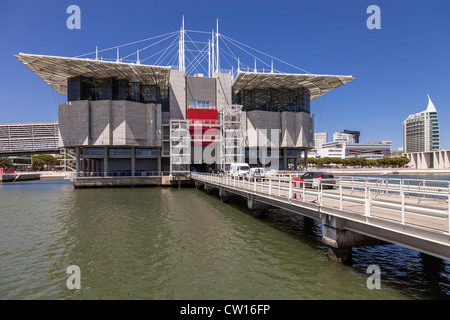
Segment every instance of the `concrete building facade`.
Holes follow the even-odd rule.
[[[297,169],[298,159],[307,158],[308,151],[314,148],[314,119],[310,111],[311,101],[355,79],[351,76],[339,76],[308,74],[286,74],[282,73],[238,71],[234,74],[220,71],[217,64],[216,70],[207,76],[200,74],[188,75],[183,67],[175,68],[160,66],[108,61],[24,54],[14,56],[61,95],[67,95],[67,102],[59,105],[59,124],[61,147],[74,150],[76,155],[76,171],[78,176],[133,176],[173,174],[177,172],[188,172],[194,168],[200,170],[213,170],[226,169],[231,162],[245,161],[254,166],[269,166],[275,169]],[[235,134],[229,146],[227,132],[232,130]]]
[[[417,169],[450,169],[450,150],[436,150],[438,151],[422,152],[407,153],[403,154],[410,160],[409,167]]]

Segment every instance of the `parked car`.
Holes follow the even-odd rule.
[[[301,176],[300,175],[301,182],[302,180],[305,185],[305,187],[315,188],[319,188],[321,184],[324,184],[323,188],[333,188],[336,183],[336,181],[334,177],[335,176],[330,173],[326,172],[307,172]]]
[[[246,178],[249,179],[261,179],[265,177],[265,169],[263,168],[251,168],[249,172],[247,173]]]
[[[232,163],[230,166],[230,175],[237,177],[245,177],[250,170],[250,168],[248,164],[246,163]]]

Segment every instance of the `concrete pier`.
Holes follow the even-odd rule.
[[[0,182],[11,182],[20,181],[35,180],[39,180],[40,178],[40,174],[36,174],[16,173],[14,174],[6,174],[0,175]]]
[[[387,243],[377,239],[358,233],[346,229],[346,220],[332,215],[324,214],[322,217],[322,242],[328,246],[329,250],[328,249],[329,259],[332,261],[345,264],[351,264],[352,260],[352,247],[361,246],[366,246],[386,244]]]
[[[251,195],[249,195],[247,201],[248,208],[253,211],[253,214],[255,218],[264,218],[266,212],[269,207],[270,206],[266,204],[258,201]]]
[[[137,187],[160,186],[171,186],[175,187],[186,186],[194,186],[194,182],[188,177],[181,177],[159,176],[138,176],[134,177],[93,177],[73,178],[73,184],[76,189],[80,188],[125,187]]]

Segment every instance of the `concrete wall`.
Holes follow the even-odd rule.
[[[186,87],[187,107],[194,105],[194,101],[209,101],[210,106],[216,106],[216,79],[212,78],[202,77],[186,77]]]
[[[59,115],[60,133],[63,145],[66,147],[75,146],[161,146],[162,130],[161,122],[162,118],[161,105],[139,103],[130,101],[116,101],[104,100],[102,101],[86,101],[68,102],[59,106]]]
[[[65,103],[59,106],[59,127],[63,146],[89,145],[89,101],[74,101]]]
[[[261,145],[261,141],[264,135],[270,143],[269,146],[278,146],[281,148],[308,148],[312,147],[310,136],[311,119],[309,114],[302,112],[274,112],[259,110],[243,112],[242,117],[242,128],[247,131],[247,136],[246,147],[255,147]],[[279,130],[279,135],[272,135],[271,129]],[[277,139],[281,139],[281,142],[277,141]]]
[[[216,74],[215,73],[216,81],[216,95],[217,99],[216,104],[218,110],[220,111],[224,106],[233,104],[232,103],[232,89],[231,87],[232,83],[231,78],[231,74],[225,73],[227,74],[222,73]]]
[[[170,113],[170,119],[175,119],[179,120],[182,119],[186,119],[186,87],[185,72],[183,71],[171,70],[169,79],[170,85],[169,93]]]
[[[258,110],[243,112],[244,120],[246,117],[246,123],[242,128],[247,130],[247,134],[246,147],[257,147],[263,144],[269,147],[273,146],[274,147],[280,146],[280,136],[279,132],[280,128],[280,113]],[[278,135],[273,133],[272,130],[278,131]]]
[[[282,140],[281,147],[308,148],[312,148],[310,136],[311,119],[309,114],[304,112],[281,112],[281,130]]]

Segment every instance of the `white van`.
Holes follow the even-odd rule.
[[[263,179],[265,176],[265,169],[263,168],[251,168],[247,175],[246,174],[247,179]]]
[[[245,177],[249,171],[250,169],[249,165],[245,163],[232,163],[230,166],[230,175],[237,177]]]

